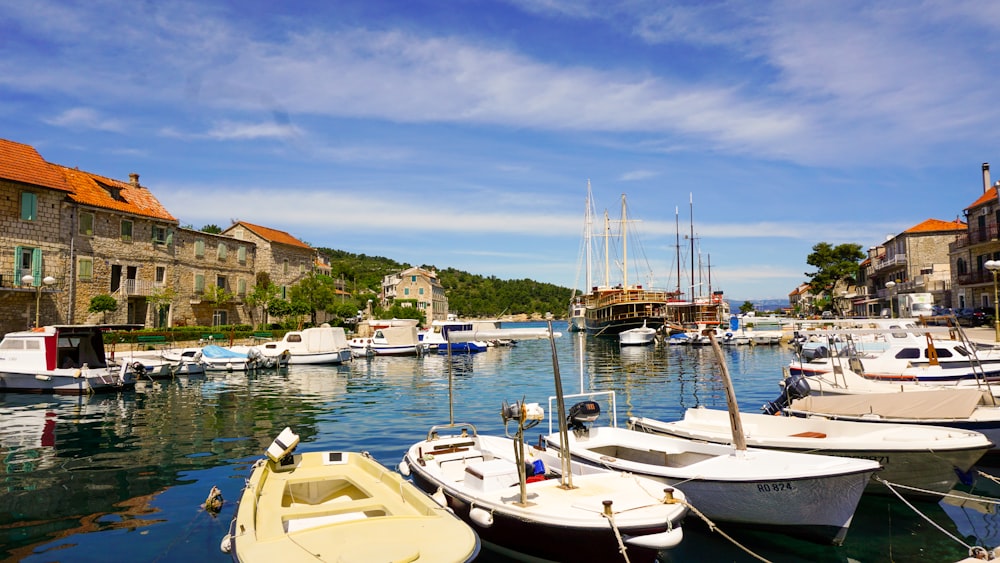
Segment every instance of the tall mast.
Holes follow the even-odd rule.
[[[623,257],[623,289],[628,289],[627,274],[627,228],[626,207],[625,200],[626,202],[625,194],[622,194],[621,203],[621,225],[622,235]]]
[[[693,193],[689,193],[690,224],[690,238],[691,270],[691,301],[694,302],[695,292],[694,294],[695,286],[695,264],[694,241],[693,218]]]
[[[593,215],[592,211],[593,207],[591,185],[589,178],[588,185],[585,215],[585,241],[586,263],[586,271],[585,278],[586,280],[585,293],[590,292],[593,286],[592,281],[592,241]]]
[[[677,298],[680,299],[681,291],[681,268],[680,264],[681,258],[680,254],[679,223],[679,207],[675,205],[675,235],[676,239],[675,244],[675,250],[677,269]]]
[[[609,258],[609,250],[608,248],[610,236],[610,229],[607,209],[605,209],[604,216],[604,229],[605,257],[604,280],[604,288],[610,288]]]

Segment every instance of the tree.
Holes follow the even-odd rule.
[[[311,272],[289,290],[291,303],[298,305],[298,310],[304,310],[304,314],[309,314],[311,323],[315,324],[317,311],[330,309],[335,304],[336,287],[333,279],[325,275],[319,275]]]
[[[834,247],[825,241],[817,244],[813,248],[813,252],[807,256],[807,263],[817,268],[815,272],[804,274],[810,278],[810,290],[814,295],[827,297],[826,301],[818,301],[826,307],[830,306],[831,302],[829,298],[832,294],[838,283],[845,282],[856,284],[860,263],[865,257],[860,244],[846,243]]]
[[[259,272],[256,278],[256,284],[248,294],[244,297],[244,302],[249,312],[252,324],[257,324],[255,312],[260,312],[260,324],[266,323],[266,318],[267,310],[271,301],[275,299],[280,292],[280,288],[271,282],[269,275],[265,272]]]
[[[93,296],[90,302],[88,309],[89,312],[94,313],[103,313],[103,322],[107,323],[107,313],[116,311],[118,306],[117,302],[111,295],[105,294]]]
[[[746,314],[754,310],[754,304],[749,301],[744,301],[744,302],[739,309],[742,314]]]
[[[162,287],[154,289],[154,291],[146,297],[154,316],[154,325],[158,327],[164,326],[160,322],[161,316],[160,312],[163,307],[171,303],[176,296],[177,292],[173,287]]]
[[[203,232],[213,234],[219,234],[223,231],[220,227],[214,224],[210,224],[203,226],[200,230]]]

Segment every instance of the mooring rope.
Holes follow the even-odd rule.
[[[621,553],[623,558],[626,563],[630,563],[625,544],[617,525],[614,520],[613,513],[605,512],[601,514],[608,519],[619,546],[619,552]]]
[[[873,475],[872,478],[886,486],[892,493],[917,514],[938,530],[964,547],[971,552],[972,547],[957,537],[946,530],[920,511],[901,494],[897,491],[895,487],[914,489],[913,488],[891,483],[883,479],[876,475]]]

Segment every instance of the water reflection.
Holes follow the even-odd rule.
[[[102,561],[115,552],[140,560],[226,560],[217,550],[252,462],[283,427],[293,427],[307,450],[367,450],[382,463],[393,467],[410,444],[424,438],[429,427],[450,421],[449,396],[453,398],[454,420],[473,423],[482,433],[501,434],[500,402],[520,400],[545,404],[553,393],[552,350],[548,341],[529,341],[472,355],[361,359],[339,367],[293,366],[282,373],[217,375],[145,383],[129,394],[91,397],[0,395],[0,451],[4,492],[0,497],[0,560],[49,561]],[[569,333],[557,341],[560,371],[566,393],[613,389],[618,397],[618,424],[633,414],[673,420],[693,405],[726,408],[716,360],[709,348],[653,346],[620,349],[615,343]],[[780,536],[735,533],[771,560],[887,561],[885,545],[895,538],[921,533],[920,540],[895,543],[895,561],[931,552],[953,561],[965,554],[890,498],[866,499],[843,549],[801,544]],[[752,411],[777,394],[781,369],[791,358],[788,349],[744,347],[725,351],[741,408]],[[671,561],[752,559],[710,532],[692,527],[681,547],[668,555]],[[988,541],[997,539],[995,516],[967,506],[959,517],[934,503],[928,506],[935,521]],[[227,502],[216,519],[199,508],[213,484],[220,488]],[[988,497],[999,489],[973,491]]]

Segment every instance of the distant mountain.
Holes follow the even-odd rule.
[[[745,300],[729,299],[730,310],[737,313],[745,301],[750,301],[754,306],[754,310],[759,311],[776,311],[790,306],[788,299],[753,299]]]

